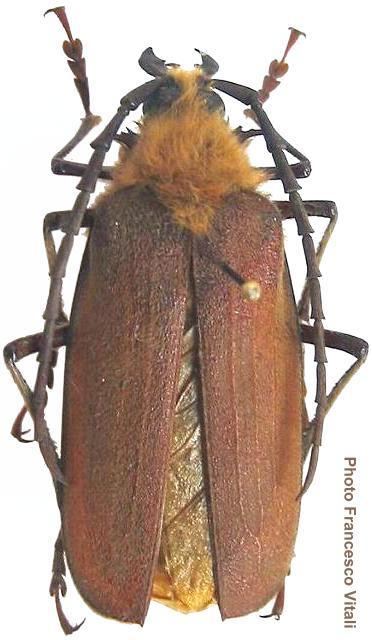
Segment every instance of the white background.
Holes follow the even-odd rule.
[[[307,40],[301,39],[289,56],[290,71],[267,105],[267,112],[280,133],[312,159],[313,175],[302,183],[304,199],[334,199],[339,206],[339,222],[322,264],[322,288],[327,327],[367,338],[370,333],[371,173],[370,101],[367,92],[370,81],[370,37],[367,3],[313,2],[290,1],[255,3],[233,1],[223,4],[209,1],[177,3],[158,0],[137,5],[109,0],[99,3],[70,0],[67,7],[74,36],[83,39],[94,112],[101,114],[105,123],[114,113],[122,95],[148,78],[136,63],[141,51],[150,44],[160,56],[190,67],[198,60],[194,47],[206,50],[221,63],[218,76],[258,88],[272,58],[281,56],[291,25],[307,32]],[[367,637],[371,631],[370,606],[371,527],[370,400],[370,366],[368,362],[337,402],[327,420],[317,477],[303,501],[300,528],[291,575],[287,581],[286,608],[281,621],[262,620],[256,615],[221,623],[217,607],[186,616],[153,602],[143,629],[100,618],[82,602],[69,579],[69,593],[63,604],[72,621],[88,618],[79,635],[83,638],[182,638],[206,633],[212,638],[287,638],[290,633],[307,640],[319,633],[325,637]],[[83,113],[60,45],[64,36],[55,16],[41,17],[48,4],[22,1],[3,7],[1,41],[2,81],[1,158],[2,196],[2,343],[42,329],[41,316],[48,292],[48,274],[42,238],[42,219],[48,211],[70,208],[75,198],[76,179],[53,176],[49,170],[50,157],[71,137]],[[1,466],[0,593],[2,634],[7,638],[62,638],[52,600],[48,595],[53,545],[58,529],[58,515],[51,484],[36,444],[20,445],[7,434],[22,400],[3,366],[1,414]],[[358,456],[357,491],[356,587],[358,594],[357,631],[343,631],[343,457]],[[299,287],[304,273],[301,243],[290,230],[286,231],[295,287]],[[54,437],[58,440],[63,361],[61,357],[55,393],[51,394],[48,415]],[[67,278],[65,299],[70,300],[84,238],[78,240]],[[333,380],[352,359],[329,353],[329,378]],[[225,99],[234,126],[244,122],[241,105]],[[37,371],[34,357],[22,368],[32,383]],[[73,156],[82,161],[89,157],[89,145],[84,145]],[[266,157],[258,141],[252,157],[260,162]],[[313,370],[309,371],[309,396],[313,394]],[[268,186],[276,198],[280,195],[279,185]]]

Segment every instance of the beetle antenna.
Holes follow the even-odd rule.
[[[282,78],[287,72],[289,67],[285,60],[290,50],[302,34],[306,38],[306,34],[292,27],[289,27],[291,32],[283,55],[280,61],[274,59],[270,64],[268,71],[268,75],[265,76],[263,82],[262,87],[257,93],[262,104],[269,98],[271,92],[279,86],[280,82],[279,78]]]
[[[268,73],[264,77],[261,89],[258,92],[258,96],[262,105],[270,96],[271,92],[277,88],[280,84],[279,78],[282,78],[287,72],[289,67],[286,62],[286,58],[289,52],[301,35],[306,37],[306,34],[293,27],[289,27],[291,32],[281,60],[273,59],[269,66]],[[245,109],[244,114],[250,118],[256,120],[254,112],[250,109]]]
[[[69,39],[64,41],[62,46],[64,52],[68,58],[67,62],[74,76],[74,81],[85,111],[86,118],[93,118],[97,119],[97,116],[93,116],[90,110],[90,99],[88,79],[86,73],[86,62],[83,56],[83,46],[81,40],[73,38],[68,19],[66,14],[65,7],[61,6],[55,8],[51,8],[44,13],[45,16],[50,13],[54,13],[58,18],[64,29]],[[99,124],[96,120],[95,124]]]
[[[261,296],[261,288],[259,284],[256,280],[246,280],[239,274],[229,265],[223,261],[216,261],[217,266],[219,266],[223,272],[227,274],[230,278],[240,286],[243,298],[252,301],[257,301]]]
[[[260,299],[261,295],[261,289],[260,285],[256,280],[250,279],[248,280],[244,278],[237,272],[226,262],[217,255],[215,249],[209,240],[205,239],[203,240],[201,254],[206,256],[209,259],[217,266],[237,284],[241,287],[242,298],[252,301],[256,301]]]

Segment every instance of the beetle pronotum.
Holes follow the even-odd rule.
[[[227,247],[223,245],[223,251],[221,251],[221,255],[218,255],[218,250],[216,253],[216,249],[218,246],[218,239],[213,241],[211,246],[206,244],[204,247],[202,242],[200,250],[198,249],[194,256],[194,261],[202,260],[204,266],[197,271],[198,275],[200,273],[205,274],[205,280],[201,280],[199,275],[194,276],[196,281],[199,282],[199,287],[203,287],[203,295],[199,295],[199,304],[200,308],[202,307],[209,291],[209,287],[213,288],[212,287],[215,278],[218,284],[219,290],[225,297],[225,286],[227,291],[232,292],[230,295],[234,296],[235,301],[238,294],[238,288],[234,284],[232,280],[235,279],[240,282],[240,274],[244,272],[244,276],[246,275],[244,269],[237,269],[233,261],[236,254],[234,253],[228,254],[230,258],[226,261],[230,264],[226,266],[225,262],[227,257]],[[260,300],[262,295],[262,301],[264,300],[264,296],[267,295],[267,290],[270,289],[270,277],[267,281],[258,268],[258,272],[261,277],[250,278],[246,287],[248,291],[248,298],[252,298],[246,302],[251,303],[251,307],[245,302],[234,302],[235,305],[244,304],[244,307],[237,306],[234,310],[237,316],[240,312],[244,318],[244,314],[248,308],[253,308],[254,300],[255,297],[259,298],[258,302],[260,305]],[[266,119],[261,110],[260,103],[254,99],[252,100],[253,93],[249,94],[248,98],[245,92],[242,96],[241,92],[245,90],[238,87],[239,95],[243,99],[246,104],[247,99],[248,103],[252,105],[256,110],[256,116],[261,122],[262,127],[266,125],[269,127],[269,135],[271,135],[271,144],[275,146],[275,144],[279,144],[276,154],[279,165],[280,165],[282,160],[281,155],[279,151],[279,146],[282,144],[283,140],[278,138],[275,133],[273,134],[272,130],[267,123]],[[267,225],[264,230],[260,231],[258,228],[258,237],[260,240],[260,233],[262,234],[265,241],[269,238],[269,242],[268,249],[269,255],[280,255],[280,250],[275,248],[275,244],[278,240],[279,236],[275,237],[276,222],[277,222],[275,213],[272,217],[268,216],[268,220]],[[14,374],[15,370],[13,364],[14,357],[18,357],[24,355],[24,354],[21,350],[25,345],[30,347],[30,351],[34,351],[35,347],[39,347],[38,339],[30,340],[25,343],[21,343],[20,341],[16,341],[9,346],[6,352],[7,361]],[[361,351],[365,346],[363,342],[356,339],[354,341],[348,342],[347,345],[343,343],[344,338],[340,338],[340,336],[327,334],[326,337],[328,341],[328,346],[336,346],[341,344],[352,350],[355,354],[360,353],[361,355]],[[235,615],[239,615],[242,613],[242,609],[239,608],[240,604],[237,597],[232,597],[231,592],[231,588],[228,584],[227,589],[227,598],[226,596],[223,611],[227,618],[232,613]],[[164,68],[161,72],[161,61],[155,59],[151,56],[151,52],[147,52],[147,54],[143,57],[142,61],[143,65],[150,69],[149,65],[156,65],[155,73],[160,76],[160,82],[155,86],[159,87],[163,83],[164,73]],[[310,233],[305,233],[305,249],[307,246],[307,253],[306,253],[310,271],[311,278],[314,282],[317,281],[316,266],[312,258],[311,249],[308,247],[311,246],[310,237]],[[177,79],[180,83],[184,82],[185,84],[188,80],[177,71],[172,71],[170,72],[166,71],[168,78],[171,77],[174,79],[171,82],[167,81],[167,87],[172,95],[172,99],[174,99],[174,90],[177,94],[178,89],[175,90],[175,85],[177,85]],[[63,480],[62,476],[58,476],[59,472],[52,454],[51,450],[47,447],[43,450],[45,458],[54,475],[55,480]],[[189,216],[186,220],[182,219],[180,228],[187,229],[197,236],[199,235],[200,229],[192,227],[194,223],[193,212],[191,218],[191,225]],[[229,84],[225,84],[221,81],[215,81],[215,87],[221,90],[225,90],[228,92],[235,91],[236,85],[233,87]],[[317,318],[319,335],[322,335],[322,331],[319,328],[321,318],[320,317],[321,316],[319,304],[319,298],[315,293],[313,296],[313,306],[317,307],[319,317]],[[220,564],[220,566],[217,570],[215,566],[216,573],[220,572],[221,577],[225,570],[227,574],[231,573],[231,567],[223,568],[224,558],[219,558],[217,562],[215,558],[216,565]],[[303,210],[300,210],[299,200],[297,195],[292,195],[292,201],[295,203],[293,204],[299,208],[296,210],[302,214],[302,224],[306,224],[306,219]],[[61,581],[60,571],[55,571],[54,582],[53,586],[56,594],[58,594],[58,590],[56,587],[56,583],[59,588],[61,587],[60,579]],[[165,286],[165,283],[168,277],[168,271],[162,269],[160,274],[162,277],[158,284],[159,289]],[[264,269],[269,271],[269,275],[277,272],[278,267],[275,267],[275,265],[270,265],[270,260],[267,260],[265,264],[263,265]],[[306,160],[301,153],[299,159],[301,164],[302,162],[302,167],[297,170],[306,172],[307,169]],[[219,478],[217,476],[215,485],[211,484],[209,490],[211,494],[215,491],[222,491],[222,487],[218,488],[218,482]],[[139,323],[139,327],[136,326],[135,338],[137,342],[141,343],[141,323]],[[114,219],[112,221],[113,228],[112,230],[113,234],[118,234],[118,229],[114,227],[120,227],[121,221]],[[63,343],[65,332],[61,330],[59,338],[57,336],[57,342],[60,338],[61,342],[60,343],[56,342],[52,343],[49,343],[49,346],[56,346]],[[311,331],[304,328],[304,338],[309,340],[313,340],[313,334]],[[31,406],[31,401],[29,396],[26,399],[31,410],[30,413],[38,411],[37,403]],[[176,207],[173,203],[169,205],[169,201],[165,198],[169,196],[163,194],[163,205],[165,201],[168,205],[168,208],[177,211]],[[235,252],[239,244],[240,234],[241,230],[239,228],[239,234],[233,242],[233,248]],[[158,109],[159,98],[156,103],[152,103],[148,106],[147,111],[149,112],[154,108]],[[142,609],[146,604],[145,599],[141,599],[134,604]],[[319,384],[322,384],[322,366],[318,366],[318,377],[321,381]],[[204,416],[205,422],[213,423],[213,419],[217,421],[217,415],[213,418]],[[67,476],[67,488],[65,491],[67,496],[69,489],[73,484],[73,482],[69,482],[69,478]],[[298,388],[294,398],[294,402],[298,403],[297,402],[301,396]],[[293,361],[290,360],[291,364],[291,369],[296,366],[296,357],[292,354]],[[203,330],[200,329],[200,336],[207,336],[207,327]],[[120,380],[121,388],[123,391],[126,386],[127,382],[124,380]],[[316,342],[318,351],[322,350],[321,339]],[[106,376],[102,375],[100,381],[104,386],[107,381]],[[143,619],[143,612],[137,615],[136,621],[140,621],[144,620]],[[67,623],[63,617],[61,613],[60,615],[66,629],[69,630]],[[93,184],[90,180],[90,176],[88,175],[89,180],[88,191],[93,188]],[[52,225],[58,224],[58,217],[54,216],[52,223]],[[324,401],[324,393],[318,390],[318,399],[322,397]],[[213,434],[210,426],[208,437],[213,440]],[[203,384],[207,386],[208,384],[206,381],[207,377],[207,373],[204,373],[204,379]],[[83,358],[84,353],[79,353],[78,359],[79,363]],[[124,613],[114,615],[118,617],[121,616],[121,617],[128,616],[128,614],[124,612]],[[210,361],[208,361],[208,366],[217,357],[212,355]],[[302,377],[298,375],[295,379],[302,384]],[[156,210],[156,206],[155,202],[151,201],[151,208]],[[252,215],[252,207],[246,213],[244,209],[244,213],[247,215]],[[297,475],[296,484],[298,492],[300,490],[300,486],[298,484],[298,473]],[[136,273],[136,261],[134,261],[133,265],[133,273]],[[99,243],[102,249],[103,236],[100,236]],[[214,292],[213,296],[212,301],[216,301],[217,292]],[[218,521],[218,517],[221,517],[215,514],[212,518],[212,522],[214,516],[214,521]],[[170,354],[177,350],[174,344],[170,352]],[[243,205],[238,203],[236,205],[236,209],[239,210]],[[202,232],[209,231],[209,227],[208,226],[204,228],[203,227]],[[187,90],[193,92],[193,87],[186,86]],[[204,75],[210,76],[210,67]],[[278,614],[280,607],[280,602],[275,610]],[[99,145],[95,148],[98,150],[95,157],[99,156]],[[51,246],[49,242],[49,257],[51,257]],[[296,413],[299,417],[300,412],[297,405]],[[282,209],[287,211],[288,216],[288,209],[284,204]],[[39,408],[41,407],[43,410],[43,401],[40,401]],[[213,468],[209,468],[209,474],[213,474]],[[124,138],[123,135],[123,141],[129,142],[128,137]],[[207,318],[206,323],[208,320],[208,318],[212,317],[212,314],[207,314]],[[80,171],[79,167],[76,170],[76,165],[74,165],[74,171]],[[295,498],[296,496],[293,492],[293,486],[292,488],[292,497]],[[57,486],[59,492],[61,491],[59,482]],[[43,443],[42,439],[39,434],[39,442]],[[219,554],[221,549],[223,549],[224,543],[222,545],[218,551]],[[132,192],[128,191],[130,192],[126,192],[126,196],[129,196]],[[87,318],[84,322],[84,331],[86,328],[86,322]],[[164,477],[164,472],[165,466],[163,466],[163,471],[161,475]],[[218,308],[221,312],[223,307],[219,305]],[[297,193],[297,189],[293,189],[292,193]],[[213,391],[214,383],[210,389],[211,393]],[[76,401],[71,404],[76,407],[77,407]],[[292,529],[295,518],[292,517]],[[61,556],[58,554],[58,561],[61,561]],[[43,426],[43,422],[41,421],[38,427]],[[164,495],[159,490],[158,496]],[[181,223],[179,217],[176,219],[178,220],[177,224]],[[156,522],[159,522],[158,515],[159,511],[156,518]],[[210,61],[206,59],[206,67]],[[157,304],[159,304],[159,300],[155,304],[155,308],[157,308]],[[291,397],[288,398],[288,403],[292,402],[291,401]],[[56,165],[61,161],[57,160],[54,165]],[[125,181],[120,187],[126,186]],[[89,224],[89,214],[86,220]],[[221,593],[220,595],[220,605],[222,600]],[[150,71],[154,71],[154,67],[151,67]],[[288,180],[291,180],[291,176],[287,176]],[[143,290],[144,285],[143,283],[140,290]],[[90,396],[94,397],[96,394],[95,392]],[[273,225],[273,229],[270,229],[270,224]],[[214,531],[214,536],[217,537],[216,531]],[[265,600],[269,599],[266,593]],[[173,274],[171,269],[169,269],[169,273]],[[97,406],[94,410],[95,414],[97,411]],[[194,75],[193,78],[196,78],[200,76]],[[289,300],[285,305],[290,305]],[[175,326],[172,322],[171,329]],[[168,97],[166,94],[166,102],[168,101]],[[101,160],[104,154],[101,152]],[[291,186],[287,184],[287,188],[291,188]],[[264,200],[262,198],[258,201],[262,202]],[[159,215],[162,215],[162,207]],[[255,330],[259,331],[258,325]],[[165,246],[164,250],[166,253],[167,249]],[[163,125],[162,133],[165,130]],[[270,242],[274,242],[274,245],[271,245]],[[239,311],[240,308],[245,310],[243,311]],[[259,541],[255,544],[262,544]],[[216,549],[214,552],[216,556],[217,554]],[[223,586],[219,585],[221,590],[222,592],[222,587]],[[231,276],[231,281],[230,281],[228,276]],[[152,308],[150,304],[149,312]],[[179,306],[175,308],[179,311]],[[165,461],[163,461],[162,465],[165,465]],[[235,500],[232,504],[237,504]],[[255,604],[253,608],[258,608]],[[292,148],[290,149],[295,152],[297,152]],[[214,271],[212,269],[211,265],[213,265]],[[248,446],[249,450],[249,446],[246,444],[242,446]],[[114,281],[111,286],[115,285]],[[161,308],[163,312],[162,315],[164,314],[164,310]],[[242,607],[247,606],[245,603]],[[263,282],[265,286],[262,286],[262,282]],[[54,312],[52,308],[52,316]],[[112,342],[110,348],[112,350]],[[263,376],[263,372],[259,375]],[[38,399],[42,398],[42,394]],[[220,410],[220,406],[216,407]],[[298,454],[298,446],[297,448],[297,456]],[[243,469],[243,477],[245,473]],[[224,476],[228,476],[227,472]],[[214,542],[215,548],[216,546],[216,542]],[[135,170],[131,169],[132,173]],[[81,197],[79,201],[80,203],[82,198]],[[287,213],[284,210],[284,215]],[[253,253],[255,248],[252,248]],[[246,265],[243,261],[243,265],[246,266]],[[218,397],[219,402],[221,397]],[[220,529],[220,534],[223,536]],[[244,186],[245,189],[249,187]],[[141,199],[143,203],[143,196]],[[315,207],[318,205],[311,205]],[[85,212],[80,211],[81,214]],[[179,240],[177,235],[177,242]],[[51,270],[53,274],[53,267]],[[257,420],[261,419],[259,416]],[[226,530],[224,534],[226,537]],[[292,540],[293,538],[293,531],[292,533]],[[234,273],[230,270],[233,269]],[[108,374],[111,375],[112,371]],[[261,239],[260,242],[264,242]],[[136,313],[134,309],[134,315]],[[216,444],[212,445],[216,447]],[[286,561],[288,566],[288,559],[287,561]],[[229,598],[233,598],[230,601]],[[53,299],[56,300],[58,297]],[[131,317],[134,318],[133,314]],[[122,373],[119,374],[121,377]],[[294,505],[292,508],[295,509]],[[179,100],[179,95],[177,97]],[[170,230],[170,235],[172,233]],[[84,351],[86,350],[82,347]],[[41,380],[43,376],[42,373]],[[79,55],[76,56],[79,58]],[[106,141],[103,142],[106,144]],[[104,203],[104,200],[101,201]],[[166,224],[169,226],[169,223]],[[177,273],[177,270],[174,271]],[[210,273],[207,271],[210,270]],[[199,314],[202,316],[202,313]],[[319,363],[322,365],[322,362]],[[222,461],[219,463],[222,464]],[[101,482],[101,479],[98,481]],[[129,620],[129,617],[126,618]],[[71,53],[75,53],[74,51]],[[137,98],[137,94],[135,97]],[[213,97],[212,103],[214,99]],[[251,196],[247,199],[251,198]],[[98,228],[96,225],[96,229]],[[185,297],[183,294],[183,298]],[[190,321],[192,321],[192,317]],[[100,334],[103,332],[99,332]],[[334,341],[332,344],[332,340]],[[136,384],[138,385],[138,381]],[[272,382],[269,384],[273,384]],[[318,405],[322,403],[320,402]],[[67,461],[67,465],[69,464]],[[241,562],[241,558],[239,562]],[[212,109],[213,111],[213,104]],[[68,378],[67,383],[68,385]],[[236,536],[235,541],[236,543]],[[253,220],[252,223],[253,226]],[[218,224],[217,227],[218,230]],[[361,357],[360,360],[361,363]],[[203,363],[202,366],[203,369]],[[292,547],[291,550],[292,553]]]

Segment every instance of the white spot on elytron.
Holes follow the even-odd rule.
[[[102,382],[106,382],[104,381],[106,380],[104,376],[102,379]]]

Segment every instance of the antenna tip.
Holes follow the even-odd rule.
[[[51,8],[47,10],[44,12],[43,17],[44,17],[48,14],[52,12],[57,13],[59,12],[57,11],[65,10],[65,6],[59,6],[57,7]]]
[[[297,37],[301,36],[301,35],[305,37],[306,39],[306,33],[303,32],[294,27],[288,27],[288,29],[295,33]]]
[[[252,301],[258,301],[261,297],[261,286],[257,281],[253,280],[249,280],[242,283],[241,287],[243,298]]]

